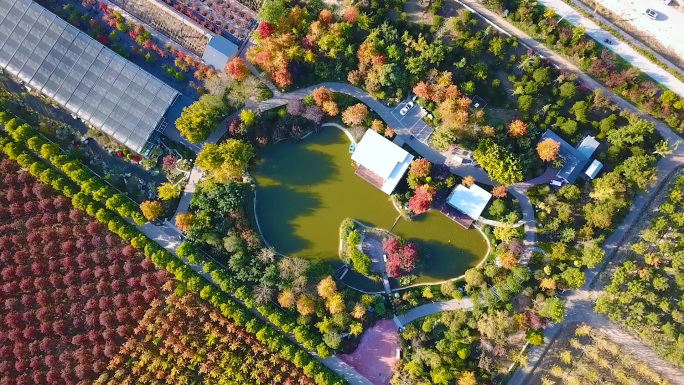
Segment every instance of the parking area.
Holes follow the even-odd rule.
[[[395,129],[398,133],[412,135],[421,142],[426,143],[433,131],[433,129],[425,123],[422,119],[427,113],[410,97],[397,105],[392,111],[392,113],[402,126]]]

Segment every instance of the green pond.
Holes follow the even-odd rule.
[[[418,278],[417,283],[437,282],[462,275],[465,270],[476,265],[487,254],[488,244],[483,235],[475,228],[465,229],[435,210],[419,216],[412,221],[400,219],[392,229],[399,215],[388,196],[354,174],[355,170],[348,152],[350,140],[341,130],[331,127],[327,127],[297,143],[281,143],[270,146],[260,153],[252,172],[257,182],[256,215],[265,240],[280,253],[305,258],[321,258],[336,267],[343,263],[338,256],[339,241],[338,237],[340,222],[347,217],[352,217],[370,226],[391,230],[395,234],[418,244],[422,256],[426,256],[424,266],[417,272]],[[358,288],[381,290],[381,285],[357,274],[348,275]]]

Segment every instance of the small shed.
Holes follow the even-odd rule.
[[[227,62],[237,54],[238,50],[238,46],[229,40],[219,35],[215,35],[210,40],[206,47],[202,58],[204,62],[220,71],[224,69]]]
[[[593,161],[585,171],[585,175],[591,179],[594,179],[602,168],[603,166],[601,162],[597,160],[593,160]]]

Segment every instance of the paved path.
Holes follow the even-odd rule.
[[[488,219],[484,217],[480,216],[477,221],[479,223],[495,227],[505,227],[510,226],[510,224],[505,222]],[[516,228],[524,225],[524,221],[521,220],[513,224],[512,227],[516,227]]]
[[[546,7],[551,8],[558,14],[563,16],[565,20],[576,26],[584,27],[586,34],[598,42],[602,42],[606,39],[613,39],[613,44],[605,46],[653,79],[679,95],[680,97],[684,97],[684,83],[662,68],[652,62],[638,52],[628,44],[614,39],[613,35],[609,32],[604,30],[592,20],[584,16],[562,0],[538,0]]]
[[[430,303],[413,308],[403,315],[397,316],[402,325],[405,325],[423,317],[433,314],[445,311],[451,311],[461,309],[470,310],[473,306],[472,302],[467,296],[462,299],[458,300],[453,299],[448,301]]]
[[[635,38],[635,37],[600,14],[594,11],[594,9],[587,4],[591,4],[591,0],[586,4],[580,0],[568,0],[578,7],[583,10],[600,23],[607,26],[615,31],[632,45],[649,52],[659,61],[680,74],[684,76],[684,70],[680,68],[656,51]],[[620,21],[629,23],[634,28],[635,26],[633,21],[637,21],[643,25],[643,23],[656,25],[660,23],[660,20],[654,21],[641,15],[630,20],[623,17],[620,14],[625,7],[618,4],[624,0],[602,0],[600,5],[620,17]],[[673,8],[648,0],[638,0],[636,1],[649,2],[641,7],[642,11],[649,7],[654,8],[654,5],[663,6],[667,11]],[[646,29],[637,27],[636,30],[641,33],[635,36],[644,38],[647,40],[652,37],[656,38],[658,37],[648,33]],[[680,11],[674,11],[673,13],[679,13],[680,17],[684,18],[684,13]],[[684,61],[684,50],[680,54],[681,58],[680,61]],[[680,50],[684,49],[684,41],[679,48]],[[675,37],[674,34],[668,34],[667,37]],[[670,45],[668,48],[674,51]],[[662,12],[662,7],[658,12]],[[663,44],[664,48],[668,44]],[[680,23],[684,23],[684,19]],[[680,38],[683,36],[675,36]]]

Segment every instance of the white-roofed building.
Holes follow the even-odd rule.
[[[368,129],[361,140],[356,146],[351,158],[358,166],[356,174],[382,191],[389,195],[395,188],[407,170],[414,157],[405,150],[374,131],[370,129]]]
[[[590,178],[590,179],[594,179],[602,168],[603,166],[602,162],[601,162],[597,160],[593,160],[593,161],[586,170],[585,172],[586,176]]]
[[[464,213],[474,220],[478,219],[490,200],[492,195],[488,192],[475,184],[469,187],[464,186],[460,184],[454,188],[447,199],[447,203],[451,206]]]

